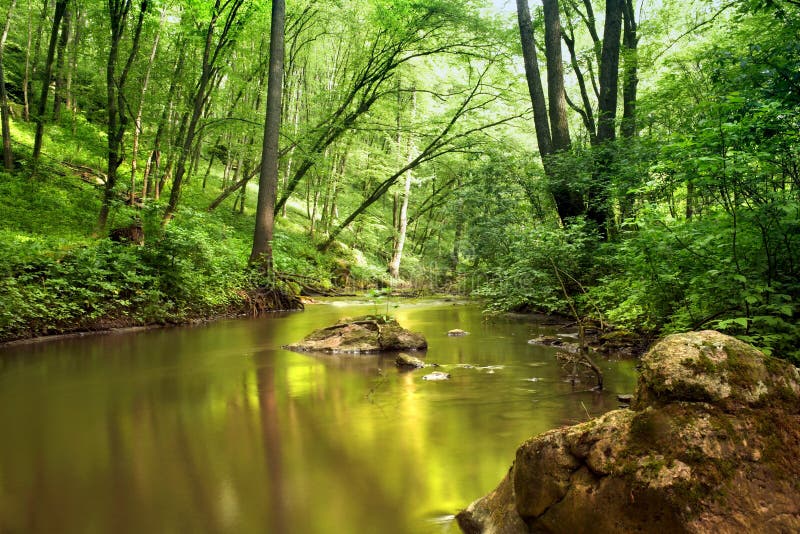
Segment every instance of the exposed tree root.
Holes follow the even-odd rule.
[[[292,291],[290,287],[279,282],[269,287],[265,286],[252,288],[242,294],[243,304],[243,312],[253,317],[257,317],[269,312],[281,311],[302,310],[304,307],[299,295]]]

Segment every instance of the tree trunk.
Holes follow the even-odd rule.
[[[266,274],[272,274],[274,270],[272,245],[274,226],[275,203],[277,191],[279,156],[279,136],[281,117],[282,84],[284,55],[284,32],[285,10],[284,0],[273,0],[270,37],[270,51],[266,114],[260,170],[258,200],[253,245],[249,261],[253,263],[258,262]]]
[[[57,56],[55,70],[55,85],[53,111],[53,122],[60,122],[61,106],[66,102],[65,91],[65,68],[67,49],[71,27],[70,21],[71,19],[71,9],[67,9],[64,14],[60,36],[57,48]]]
[[[598,103],[598,148],[596,155],[592,183],[589,189],[588,207],[586,212],[587,218],[596,224],[602,235],[608,233],[607,223],[611,216],[609,193],[610,178],[609,173],[614,158],[613,147],[608,144],[616,138],[615,125],[617,105],[620,41],[624,0],[607,0],[600,73],[600,97]]]
[[[570,146],[570,139],[565,107],[566,103],[560,45],[561,31],[557,0],[545,0],[546,42],[546,58],[548,66],[548,90],[550,102],[550,111],[549,118],[540,76],[532,27],[527,0],[517,0],[517,13],[527,81],[534,112],[534,121],[539,151],[548,181],[549,188],[555,202],[558,215],[562,222],[583,213],[583,204],[580,194],[571,187],[566,177],[555,171],[551,162],[551,155],[557,150],[567,150]]]
[[[0,116],[2,124],[3,160],[4,168],[8,171],[13,170],[13,154],[11,146],[10,127],[10,112],[5,84],[4,63],[4,51],[6,41],[10,27],[14,9],[16,5],[16,0],[12,0],[7,12],[7,17],[0,40]]]
[[[166,17],[166,9],[162,9],[159,27],[154,38],[153,44],[146,69],[139,100],[136,116],[134,122],[131,157],[131,182],[130,197],[129,201],[132,206],[135,202],[136,192],[136,177],[138,165],[138,158],[139,144],[142,127],[142,118],[146,94],[154,61],[158,48],[160,37],[160,29]],[[145,198],[144,192],[141,199]]]
[[[235,23],[238,12],[245,0],[216,0],[212,12],[212,16],[205,33],[205,41],[200,76],[195,86],[195,90],[191,112],[182,141],[179,145],[175,170],[169,200],[162,218],[162,225],[166,225],[172,218],[177,208],[183,183],[194,145],[198,125],[208,103],[214,79],[219,71],[218,63],[221,59],[221,53],[234,43],[232,32],[238,31],[239,27]],[[217,28],[224,9],[228,10],[222,23],[222,28]]]
[[[622,138],[631,138],[637,135],[636,112],[636,106],[638,82],[638,54],[637,49],[638,45],[637,24],[635,18],[635,7],[632,0],[624,0],[623,19],[624,23],[623,36],[623,59],[624,63],[623,74],[623,113],[620,131]]]
[[[121,152],[123,138],[126,132],[128,119],[124,94],[127,78],[138,51],[143,23],[149,4],[149,0],[142,0],[129,54],[118,77],[116,71],[120,46],[132,0],[110,0],[108,4],[111,29],[111,39],[106,73],[108,125],[107,132],[107,176],[96,231],[101,234],[105,229],[118,176],[118,170],[123,160]]]
[[[23,115],[26,122],[30,121],[30,107],[31,93],[32,89],[31,84],[32,76],[36,73],[40,52],[41,38],[48,11],[48,0],[44,0],[39,24],[37,26],[36,37],[33,41],[33,12],[31,8],[31,4],[29,1],[28,26],[28,36],[25,63],[25,69],[23,81],[23,94],[24,106]],[[33,50],[33,58],[31,62],[31,50]]]
[[[56,0],[55,12],[51,32],[47,56],[45,64],[45,69],[42,78],[42,86],[36,114],[36,129],[34,142],[33,155],[34,169],[37,166],[41,151],[43,139],[45,114],[46,110],[50,84],[52,77],[53,64],[60,25],[68,4],[68,0]]]
[[[67,110],[76,111],[76,103],[72,90],[74,77],[77,71],[79,53],[83,27],[85,23],[85,16],[84,12],[80,10],[80,6],[76,4],[74,15],[74,30],[71,47],[69,52],[68,65],[66,79],[65,93]]]
[[[406,239],[408,224],[408,210],[413,172],[412,169],[407,169],[405,177],[401,205],[397,216],[396,235],[394,242],[392,258],[389,264],[389,270],[390,276],[394,279],[399,279],[399,271]],[[414,149],[411,135],[409,132],[406,145],[407,161],[413,161],[414,155],[413,153]],[[416,92],[412,87],[411,106],[411,122],[413,123],[416,113]],[[398,123],[401,114],[398,110]]]
[[[574,28],[568,11],[566,19],[568,31],[563,33],[562,37],[566,45],[570,55],[570,62],[577,81],[581,97],[582,108],[568,101],[568,103],[575,111],[579,113],[589,136],[591,146],[597,145],[597,136],[596,126],[592,104],[588,91],[584,75],[581,69],[579,60],[575,45]]]
[[[167,96],[156,131],[151,152],[148,159],[143,177],[142,196],[146,198],[151,195],[151,188],[154,197],[157,187],[150,188],[151,181],[150,176],[155,177],[160,167],[161,157],[161,142],[168,123],[170,112],[178,83],[183,71],[183,67],[185,60],[185,46],[181,46],[181,42],[178,41],[179,55],[174,68]]]
[[[530,14],[527,0],[516,0],[519,29],[527,82],[533,109],[536,134],[539,152],[543,160],[552,153],[552,141],[545,98],[540,75]]]
[[[545,27],[545,51],[547,67],[549,114],[552,138],[552,147],[554,152],[569,150],[571,143],[566,108],[564,76],[561,49],[561,27],[558,0],[543,0]]]
[[[598,104],[598,139],[600,143],[615,139],[615,124],[617,105],[619,70],[620,40],[623,8],[625,0],[607,0],[602,52],[600,70],[600,96]]]

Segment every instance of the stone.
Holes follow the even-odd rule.
[[[457,515],[458,524],[466,533],[589,532],[800,532],[800,507],[795,500],[800,486],[800,372],[790,363],[769,357],[743,342],[717,332],[707,331],[672,335],[655,344],[642,359],[642,371],[631,408],[612,411],[596,419],[575,426],[555,429],[530,439],[519,447],[512,467],[496,489]]]
[[[618,394],[616,397],[619,402],[624,403],[630,405],[633,399],[633,395],[631,394]]]
[[[469,335],[469,332],[459,329],[452,329],[447,332],[447,335],[453,337],[458,337],[465,336]]]
[[[284,347],[289,350],[300,351],[312,351],[331,353],[367,353],[401,351],[419,351],[427,349],[427,342],[421,334],[409,331],[401,327],[394,318],[383,316],[362,316],[362,317],[343,319],[337,324],[314,331],[300,342]]]
[[[438,371],[425,375],[421,378],[424,380],[431,381],[441,381],[450,379],[451,375],[448,373]]]
[[[416,369],[425,367],[425,363],[420,359],[416,357],[403,353],[400,353],[396,358],[395,363],[397,367],[409,369],[408,368]]]

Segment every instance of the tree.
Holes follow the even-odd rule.
[[[118,170],[123,160],[121,152],[123,139],[126,133],[129,116],[124,91],[131,68],[138,52],[143,23],[149,4],[149,0],[142,0],[139,9],[139,15],[134,30],[131,48],[119,75],[115,72],[118,66],[119,48],[126,26],[126,22],[131,6],[131,0],[109,0],[108,4],[111,33],[111,39],[106,70],[108,127],[107,132],[107,176],[97,226],[98,233],[103,232],[106,225],[118,177]]]
[[[236,35],[241,30],[241,22],[237,17],[245,0],[215,0],[206,28],[199,76],[191,95],[191,108],[184,118],[177,140],[177,157],[176,168],[169,199],[161,221],[165,226],[172,218],[177,208],[184,179],[188,169],[187,163],[193,151],[199,124],[209,103],[215,83],[219,78],[222,68],[220,64],[224,55],[234,43]]]
[[[405,175],[404,184],[399,209],[397,210],[395,229],[395,236],[393,240],[393,246],[392,257],[389,263],[389,272],[391,277],[395,279],[399,278],[399,271],[406,239],[408,224],[408,208],[413,174],[412,169],[408,169]],[[413,121],[416,111],[416,92],[414,88],[411,88],[411,120]],[[413,142],[410,133],[407,139],[407,147],[406,151],[408,160],[413,160]],[[401,120],[400,110],[398,110],[398,146],[402,142],[399,128]],[[400,91],[398,91],[398,98],[399,100]]]
[[[558,174],[551,162],[551,155],[557,152],[568,150],[571,144],[567,119],[562,60],[561,55],[561,30],[558,0],[548,0],[544,1],[545,25],[546,60],[548,67],[549,120],[540,77],[533,30],[527,0],[517,0],[517,13],[527,82],[534,112],[534,120],[539,150],[559,217],[564,222],[583,213],[583,201],[575,185],[568,183],[567,178]]]
[[[270,51],[266,114],[262,150],[258,200],[256,215],[256,223],[250,260],[251,263],[259,263],[264,271],[270,275],[273,271],[273,254],[272,245],[274,225],[274,212],[278,178],[279,138],[282,104],[284,49],[284,31],[285,9],[284,0],[273,0],[272,7],[270,38]]]
[[[5,45],[12,19],[14,9],[16,4],[16,0],[12,0],[6,15],[6,21],[0,39],[0,116],[2,122],[3,163],[5,169],[9,171],[13,170],[13,155],[11,146],[10,125],[9,120],[10,111],[6,89],[4,69],[4,61],[3,63]]]
[[[48,49],[44,72],[42,78],[42,86],[35,119],[36,123],[36,129],[34,142],[33,155],[34,167],[38,162],[42,146],[44,130],[45,116],[50,84],[52,80],[52,73],[56,47],[62,18],[63,18],[67,8],[68,0],[56,0],[55,10]]]

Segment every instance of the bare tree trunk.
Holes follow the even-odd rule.
[[[148,179],[152,176],[155,177],[160,167],[161,157],[161,143],[169,118],[173,100],[176,92],[176,88],[183,71],[183,67],[185,60],[185,48],[179,41],[179,56],[176,62],[171,79],[166,101],[157,127],[152,149],[147,162],[143,178],[142,194],[143,198],[150,196],[151,192],[151,182],[158,184],[155,179],[151,181]],[[156,193],[157,187],[153,187],[153,196],[157,197]]]
[[[545,23],[545,50],[547,69],[549,112],[553,151],[557,152],[569,149],[571,144],[566,109],[565,88],[562,56],[561,51],[561,26],[558,0],[543,0]]]
[[[602,235],[609,233],[608,222],[611,217],[610,195],[609,188],[610,181],[609,172],[614,159],[613,148],[610,144],[616,137],[615,122],[616,118],[619,72],[619,57],[623,7],[625,0],[607,0],[600,73],[600,97],[598,103],[598,146],[592,183],[588,193],[589,201],[586,213],[588,219],[596,224]]]
[[[284,0],[273,0],[270,39],[270,51],[266,114],[260,170],[258,200],[253,245],[250,257],[250,263],[258,262],[265,273],[271,274],[274,270],[272,244],[274,228],[275,200],[276,202],[279,162],[279,136],[281,117],[282,86],[284,55],[284,35],[285,7]]]
[[[552,153],[552,140],[543,88],[541,81],[530,13],[527,0],[516,0],[518,21],[527,82],[534,113],[534,121],[539,152],[543,160]]]
[[[578,84],[581,97],[581,101],[582,107],[575,104],[567,100],[568,103],[581,117],[590,139],[590,143],[593,147],[597,142],[596,133],[596,125],[591,101],[586,84],[584,75],[581,69],[575,45],[574,29],[568,15],[568,33],[565,32],[562,37],[570,54],[570,62]]]
[[[624,0],[623,20],[624,24],[623,35],[623,59],[624,63],[623,74],[623,114],[620,132],[623,138],[631,138],[637,135],[636,106],[638,83],[638,45],[637,24],[635,18],[635,7],[632,0]]]
[[[401,204],[397,218],[396,235],[394,242],[392,258],[389,263],[389,270],[390,276],[394,279],[398,279],[400,266],[407,234],[408,222],[408,209],[413,173],[411,168],[406,171]],[[414,148],[410,132],[407,138],[406,146],[407,162],[413,161],[414,156],[413,152]],[[411,120],[412,124],[416,114],[416,92],[412,86],[411,107]],[[398,112],[398,123],[400,114]]]
[[[236,32],[239,28],[235,23],[238,12],[245,0],[215,0],[211,19],[206,30],[203,57],[200,76],[196,85],[193,100],[193,104],[184,135],[178,149],[176,165],[169,200],[162,218],[162,224],[166,225],[172,218],[176,210],[180,199],[181,189],[187,170],[187,163],[191,157],[199,122],[204,113],[210,96],[209,92],[213,86],[213,81],[219,71],[220,54],[234,42],[232,32]],[[223,21],[219,20],[226,8],[228,10]],[[222,22],[222,28],[218,27],[218,22]]]
[[[124,90],[130,70],[137,54],[145,15],[149,6],[149,0],[141,0],[139,15],[134,31],[132,45],[125,63],[118,77],[116,73],[120,44],[125,29],[126,21],[131,5],[131,0],[108,0],[111,31],[111,40],[106,73],[108,125],[107,134],[107,177],[96,231],[101,234],[105,229],[118,176],[118,170],[123,160],[121,152],[123,139],[126,132],[128,119],[124,94]]]
[[[30,94],[32,90],[31,83],[32,76],[36,73],[40,51],[41,37],[43,32],[44,24],[47,18],[48,6],[48,0],[44,0],[40,20],[37,28],[35,41],[33,41],[33,12],[31,8],[31,0],[29,0],[28,25],[28,35],[25,64],[25,71],[23,81],[23,92],[24,108],[23,115],[26,122],[30,121]],[[31,60],[32,41],[33,43],[33,60]]]
[[[53,111],[53,118],[54,122],[60,122],[60,117],[62,104],[66,101],[65,94],[65,65],[71,27],[71,9],[68,8],[64,14],[59,42],[57,48],[57,55],[55,71],[55,85]]]
[[[74,22],[74,31],[69,54],[65,92],[67,108],[71,111],[76,111],[76,105],[73,93],[72,94],[73,79],[77,70],[79,49],[82,36],[82,31],[85,21],[85,14],[80,9],[80,5],[75,5]]]
[[[41,151],[43,139],[45,114],[46,110],[50,84],[52,77],[52,73],[59,28],[68,4],[68,0],[56,0],[55,12],[51,32],[47,56],[45,64],[45,70],[42,77],[42,87],[36,115],[36,128],[33,152],[34,169],[37,166]]]
[[[555,202],[558,215],[562,222],[583,213],[583,202],[579,193],[568,183],[567,177],[555,173],[550,156],[557,151],[569,149],[571,143],[566,114],[566,101],[561,54],[561,27],[557,0],[544,0],[545,20],[546,59],[548,67],[548,88],[550,108],[549,118],[540,76],[533,32],[527,0],[517,0],[517,13],[527,81],[534,111],[534,121],[539,151],[548,181],[549,188]]]
[[[600,96],[598,104],[598,139],[600,143],[615,139],[615,124],[617,105],[619,70],[620,42],[623,6],[625,0],[607,0],[600,73]]]
[[[139,144],[142,127],[142,120],[145,98],[155,57],[157,52],[160,38],[160,29],[166,17],[166,9],[162,9],[159,26],[159,28],[156,32],[144,77],[134,124],[132,137],[131,168],[131,175],[130,204],[134,205],[136,194],[136,177],[138,166],[137,162],[138,158]],[[143,192],[142,199],[146,198]]]
[[[13,170],[13,154],[11,146],[10,127],[10,112],[5,84],[4,63],[4,50],[13,14],[16,4],[16,0],[12,0],[7,12],[7,17],[0,40],[0,114],[2,125],[3,159],[4,168],[8,171]]]

